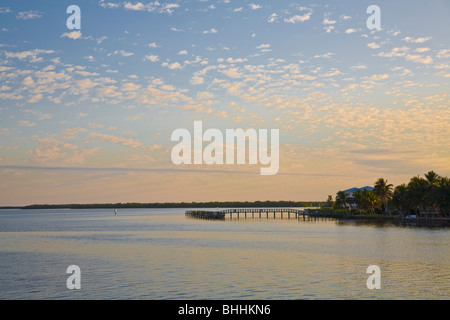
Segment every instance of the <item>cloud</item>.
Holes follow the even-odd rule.
[[[379,74],[375,75],[372,75],[370,78],[370,80],[378,81],[379,80],[384,80],[389,78],[389,75],[387,74]]]
[[[342,73],[337,69],[333,68],[330,72],[323,74],[318,75],[321,77],[332,77],[338,75],[339,75]]]
[[[372,49],[377,49],[381,47],[377,44],[373,42],[371,44],[370,42],[367,46]]]
[[[25,80],[22,81],[23,85],[27,86],[28,87],[34,87],[35,85],[35,83],[32,77],[30,76],[27,77],[23,79]]]
[[[202,92],[198,92],[197,95],[197,99],[201,100],[205,100],[214,98],[214,94],[213,94],[209,92],[204,91]]]
[[[177,4],[169,3],[164,3],[162,4],[157,1],[153,2],[150,2],[145,4],[141,2],[132,3],[130,2],[125,2],[123,5],[124,8],[128,10],[137,11],[141,11],[154,12],[171,14],[174,10],[175,9],[181,7]]]
[[[136,121],[141,119],[142,118],[142,114],[140,115],[130,116],[124,119],[127,121]]]
[[[10,132],[9,129],[5,128],[0,128],[0,135],[4,135],[8,136]]]
[[[204,78],[197,75],[195,75],[191,78],[190,83],[193,85],[198,85],[204,83]]]
[[[145,61],[158,62],[159,60],[159,59],[158,55],[146,55],[143,60]]]
[[[19,52],[5,52],[5,56],[8,58],[16,58],[20,60],[30,59],[30,62],[40,62],[43,60],[40,56],[39,58],[38,55],[55,53],[54,52],[56,51],[51,50],[33,49],[35,50],[31,50]]]
[[[365,65],[359,65],[355,66],[352,66],[351,69],[354,70],[360,70],[367,69],[367,66]]]
[[[129,138],[125,138],[112,135],[105,134],[94,132],[90,133],[89,136],[90,138],[102,140],[103,142],[120,144],[124,146],[133,148],[137,148],[142,146],[142,143],[136,140]]]
[[[256,49],[260,49],[265,50],[263,49],[268,49],[270,48],[270,44],[266,43],[263,43],[256,47]]]
[[[242,87],[242,83],[240,82],[236,82],[234,83],[226,83],[222,85],[225,89],[226,88],[228,93],[232,95],[241,95],[242,93],[241,89]]]
[[[19,12],[16,18],[20,20],[28,20],[37,19],[42,17],[42,12],[36,11],[22,11],[24,12]]]
[[[377,54],[378,56],[391,58],[392,57],[403,57],[405,56],[407,51],[409,51],[409,48],[407,47],[395,47],[389,52],[381,52]]]
[[[20,126],[30,127],[35,126],[35,123],[31,122],[27,120],[21,120],[17,122]]]
[[[29,152],[32,154],[30,161],[44,165],[69,165],[80,164],[84,162],[86,157],[91,155],[99,151],[99,147],[88,149],[84,149],[76,145],[57,140],[53,137],[48,137],[44,138],[34,138],[40,144],[34,149]]]
[[[87,90],[92,88],[98,85],[99,84],[93,81],[88,78],[89,79],[85,79],[76,81],[76,86],[82,90]]]
[[[127,52],[123,50],[115,50],[113,54],[118,55],[122,55],[120,56],[127,57],[132,56],[135,54],[131,52]]]
[[[357,30],[353,28],[349,28],[344,32],[347,34],[349,34],[357,32]]]
[[[116,3],[105,2],[105,0],[100,0],[98,4],[104,8],[119,8],[120,6],[120,4]]]
[[[171,70],[175,70],[183,68],[182,67],[182,66],[179,62],[169,63],[167,62],[163,62],[161,65],[161,66],[166,67]]]
[[[326,26],[325,25],[324,30],[326,30],[327,33],[329,33],[336,28],[332,25],[328,25],[330,26]]]
[[[137,85],[133,83],[129,82],[130,83],[124,83],[121,88],[122,91],[136,91],[140,89],[142,87],[139,85]]]
[[[251,3],[250,5],[249,3],[249,7],[253,10],[256,10],[262,8],[262,6],[257,4]]]
[[[425,48],[425,47],[423,48],[417,48],[415,51],[419,53],[422,53],[427,52],[431,50],[430,48]]]
[[[448,49],[444,49],[440,50],[437,54],[437,58],[449,58],[450,56],[450,50]]]
[[[231,58],[227,58],[226,61],[231,64],[240,63],[242,63],[248,61],[246,58],[238,58],[234,59],[230,57]],[[270,45],[269,46],[270,48]]]
[[[147,6],[142,3],[138,2],[134,4],[128,2],[124,4],[124,8],[130,10],[137,10],[135,11],[145,10]]]
[[[284,22],[293,24],[305,22],[305,21],[309,20],[312,14],[311,12],[300,15],[296,15],[289,17],[291,18],[286,18],[285,17]]]
[[[430,40],[431,38],[432,37],[428,37],[416,38],[415,39],[411,37],[406,37],[402,39],[404,41],[410,43],[423,43]]]
[[[331,25],[336,23],[336,21],[334,20],[330,20],[326,18],[325,18],[322,23],[325,25]]]
[[[38,119],[41,121],[44,120],[52,119],[53,117],[53,115],[49,114],[40,114]]]
[[[219,31],[214,28],[209,29],[211,30],[207,30],[203,31],[203,34],[212,34],[219,33],[217,32]]]
[[[270,15],[268,19],[268,22],[271,23],[275,22],[277,20],[278,16],[276,13],[274,13]]]
[[[27,101],[30,103],[36,103],[40,101],[43,97],[43,95],[41,94],[37,94],[33,96]]]
[[[65,129],[61,131],[61,134],[66,135],[74,135],[81,132],[86,132],[87,130],[87,129],[79,127],[75,127],[77,128]]]
[[[62,38],[66,37],[70,39],[77,40],[75,39],[79,39],[83,36],[82,35],[81,31],[78,30],[78,31],[67,32],[62,34],[61,37]]]
[[[407,54],[405,58],[410,61],[418,63],[426,64],[430,64],[433,63],[433,58],[432,60],[431,56],[427,56],[425,57],[421,55],[415,55]]]
[[[327,54],[315,55],[314,54],[313,58],[323,58],[328,59],[332,57],[332,56],[336,54],[337,53],[325,53]]]
[[[229,68],[231,69],[223,70],[219,71],[231,78],[241,78],[242,76],[242,75],[238,70],[238,68]]]
[[[434,66],[435,69],[450,69],[450,65],[446,64],[442,64]]]

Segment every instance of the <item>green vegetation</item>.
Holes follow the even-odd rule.
[[[429,171],[423,178],[419,176],[411,178],[408,184],[401,184],[393,189],[393,185],[381,178],[375,182],[373,191],[358,189],[351,198],[343,191],[337,192],[334,209],[349,210],[354,214],[383,214],[389,216],[393,214],[404,216],[411,215],[415,215],[419,217],[450,217],[450,179],[446,177],[441,177],[433,171]]]

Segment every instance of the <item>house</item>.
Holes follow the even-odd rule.
[[[351,209],[357,208],[356,207],[357,205],[354,198],[354,193],[358,190],[366,190],[373,191],[374,189],[375,188],[368,186],[364,186],[366,187],[358,188],[355,187],[353,188],[342,191],[345,193],[346,197],[346,201],[350,208]]]

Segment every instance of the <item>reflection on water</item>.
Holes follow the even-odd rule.
[[[187,219],[182,209],[120,209],[116,218],[111,210],[62,210],[0,211],[0,298],[5,299],[412,299],[450,299],[450,234],[448,228],[418,228],[378,222],[319,219],[246,219],[223,221]],[[66,268],[73,264],[81,267],[82,290],[74,291],[66,289]],[[378,265],[381,269],[382,290],[368,290],[366,286],[368,265]]]

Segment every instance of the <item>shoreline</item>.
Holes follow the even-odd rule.
[[[274,207],[287,208],[300,207],[322,207],[325,202],[319,201],[283,201],[221,201],[199,202],[180,202],[148,203],[134,203],[130,202],[126,203],[109,203],[75,204],[36,204],[21,206],[0,206],[0,209],[70,209],[108,209],[141,208],[208,208],[212,209],[221,208],[235,208]]]

